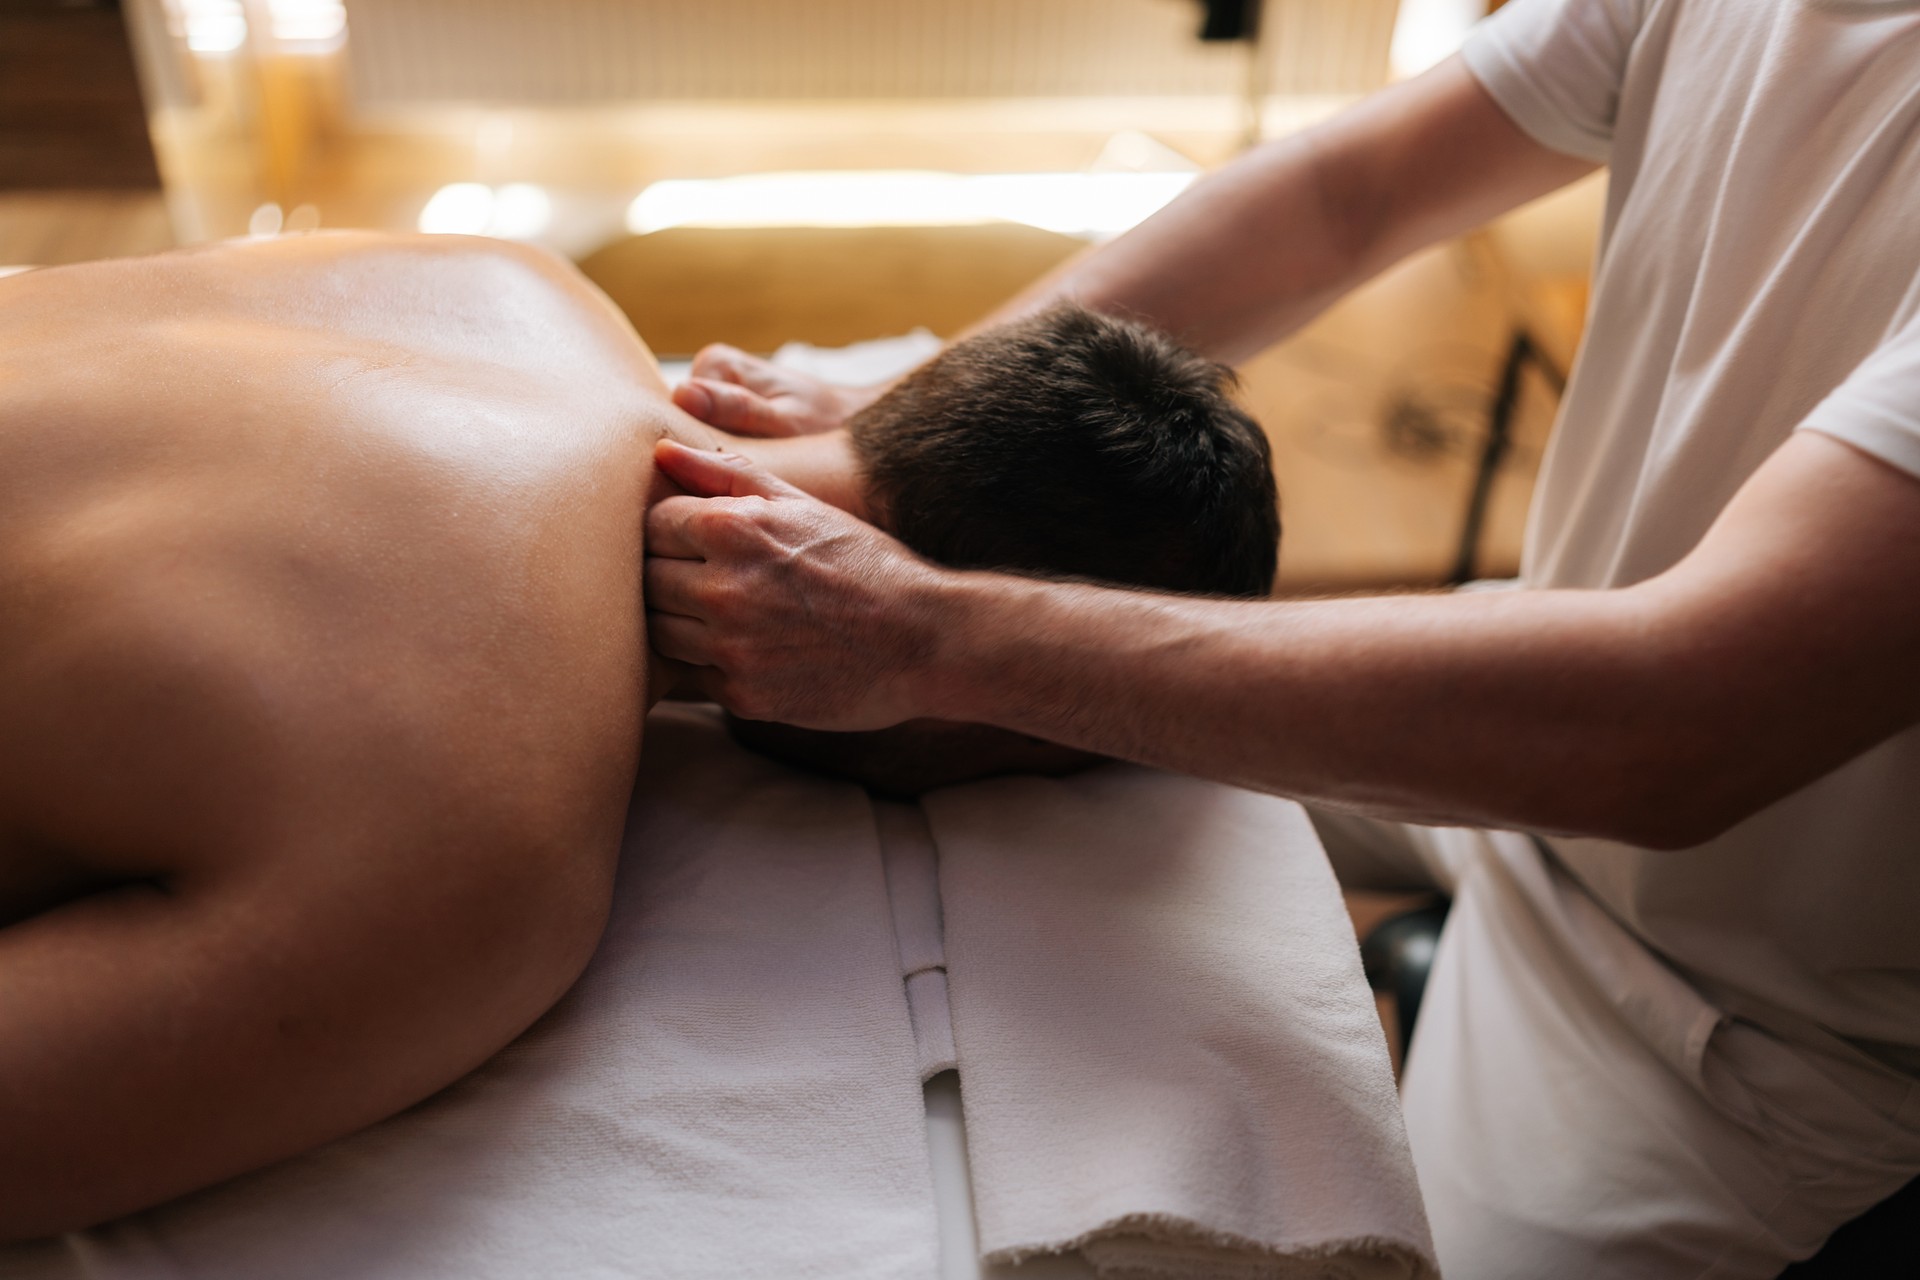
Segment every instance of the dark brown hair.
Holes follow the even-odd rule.
[[[1067,304],[960,341],[852,419],[851,437],[871,508],[879,522],[920,554],[954,567],[1012,569],[1174,591],[1262,597],[1272,590],[1281,525],[1265,433],[1229,397],[1234,375],[1144,326]]]

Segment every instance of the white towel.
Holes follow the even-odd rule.
[[[937,1273],[936,1227],[916,1059],[870,806],[860,790],[798,774],[733,747],[711,715],[666,708],[652,716],[608,933],[584,979],[546,1019],[473,1075],[399,1118],[274,1168],[52,1247],[0,1254],[0,1276],[92,1280],[525,1280],[539,1276],[735,1280],[744,1277],[929,1280]]]
[[[1106,1277],[1431,1277],[1437,1274],[1382,1035],[1334,879],[1306,815],[1292,802],[1136,768],[1114,765],[1067,779],[1011,778],[934,793],[922,801],[939,854],[946,962],[981,1249],[990,1263],[1077,1249]]]
[[[799,342],[787,342],[774,353],[772,361],[839,385],[868,386],[898,377],[937,354],[945,344],[925,328],[917,328],[905,335],[864,341],[837,348],[825,348]],[[661,372],[669,385],[677,385],[691,377],[692,360],[660,361]]]
[[[917,328],[904,335],[858,342],[840,348],[823,348],[800,342],[787,342],[773,354],[773,362],[840,385],[868,386],[900,376],[938,353],[945,343],[925,328]]]

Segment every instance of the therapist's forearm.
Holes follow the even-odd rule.
[[[1664,611],[1643,592],[1537,592],[1259,604],[1189,600],[971,575],[948,580],[942,659],[928,671],[925,697],[950,718],[981,720],[1092,751],[1298,797],[1332,807],[1405,820],[1606,836],[1649,845],[1687,844],[1709,834],[1729,805],[1695,785],[1726,726],[1724,681],[1711,708],[1688,705],[1709,682],[1689,679],[1689,656],[1664,640]]]
[[[937,568],[869,526],[815,502],[739,459],[662,442],[655,461],[693,496],[661,500],[648,513],[647,589],[652,643],[736,714],[830,729],[872,729],[918,716],[991,723],[1076,747],[1402,819],[1525,828],[1675,847],[1702,842],[1920,721],[1920,595],[1920,481],[1821,433],[1801,430],[1756,472],[1688,556],[1664,573],[1626,588],[1291,602],[1186,599]]]

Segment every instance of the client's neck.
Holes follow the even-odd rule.
[[[667,436],[696,450],[722,449],[746,456],[785,481],[830,504],[868,521],[872,519],[865,499],[851,442],[846,430],[806,436],[774,438],[740,436],[714,429],[668,402],[663,425]],[[648,505],[674,491],[663,475],[657,480]]]
[[[863,519],[870,519],[848,433],[842,430],[819,434],[780,438],[723,437],[725,447],[746,456],[797,487],[830,504]]]

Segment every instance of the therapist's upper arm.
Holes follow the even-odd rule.
[[[1920,479],[1832,436],[1804,430],[1795,433],[1741,489],[1694,551],[1674,569],[1634,590],[1651,597],[1676,701],[1690,713],[1674,720],[1702,757],[1687,773],[1712,828],[1723,828],[1802,787],[1920,719]]]
[[[1531,135],[1457,54],[1420,76],[1371,96],[1327,126],[1320,147],[1324,182],[1342,218],[1369,232],[1364,266],[1374,270],[1417,250],[1469,232],[1510,211],[1582,178],[1600,166],[1593,158],[1567,154]]]

